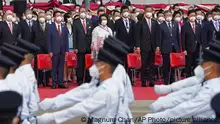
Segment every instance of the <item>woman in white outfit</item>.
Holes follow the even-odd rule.
[[[108,21],[108,16],[106,14],[102,14],[101,16],[100,14],[98,21],[99,25],[96,27],[94,29],[92,33],[92,41],[91,46],[92,54],[92,58],[96,58],[97,55],[100,48],[102,48],[103,44],[104,44],[104,40],[110,35],[111,36],[113,35],[112,30],[107,26],[109,19]]]

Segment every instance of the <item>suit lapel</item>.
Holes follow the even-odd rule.
[[[8,31],[11,33],[10,28],[8,25],[9,24],[5,21],[4,23]]]
[[[121,18],[121,23],[124,28],[125,32],[128,33],[125,25],[124,22],[123,18]]]
[[[81,28],[79,29],[82,29],[84,33],[85,33],[85,32],[81,19],[79,19],[79,25]],[[87,22],[86,21],[86,23],[87,23]]]

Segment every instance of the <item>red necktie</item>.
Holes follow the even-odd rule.
[[[58,33],[60,37],[61,37],[60,24],[58,24]]]
[[[85,33],[87,33],[86,24],[85,20],[83,20],[83,26]]]
[[[12,34],[13,34],[13,27],[11,22],[9,23],[10,27],[9,27]]]
[[[148,24],[150,32],[151,32],[151,19],[148,19]]]
[[[195,29],[195,24],[192,24],[193,32],[195,33],[196,32]]]

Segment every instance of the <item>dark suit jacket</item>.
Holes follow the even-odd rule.
[[[174,45],[175,49],[177,52],[180,51],[180,35],[178,25],[177,23],[173,21],[172,24],[172,36],[169,30],[168,26],[166,22],[164,22],[158,26],[160,27],[156,35],[157,40],[155,41],[157,41],[157,45],[160,49],[162,53],[164,53],[168,54],[172,52],[173,45]]]
[[[53,53],[54,54],[64,53],[69,51],[68,36],[68,31],[67,27],[63,24],[61,24],[61,37],[60,37],[55,23],[51,23],[53,24],[49,24],[47,28],[48,28],[47,30],[48,34],[47,36],[48,40],[47,38],[48,44],[48,51]]]
[[[219,36],[216,34],[220,34],[220,31],[216,31],[216,30],[212,21],[211,22],[205,23],[203,31],[204,31],[202,35],[203,35],[203,46],[206,47],[207,47],[210,42],[213,42],[213,38],[214,36],[216,40],[220,40],[220,37],[217,37],[215,36]]]
[[[115,29],[115,22],[112,20],[111,19],[108,23],[108,27],[111,28],[112,32],[114,33]]]
[[[47,39],[48,40],[47,36],[48,32],[47,33],[48,27],[48,25],[50,25],[45,23],[45,28],[44,32],[39,22],[34,22],[32,28],[33,43],[37,45],[41,48],[40,53],[48,53],[48,43]]]
[[[14,23],[12,23],[13,27],[13,33],[11,33],[10,29],[7,23],[8,22],[2,21],[4,22],[0,22],[0,45],[5,42],[8,43],[12,44],[16,44],[17,41],[16,41],[18,37],[18,25]]]
[[[32,32],[31,34],[32,31],[29,29],[28,22],[27,24],[26,20],[21,20],[19,23],[19,31],[22,39],[32,42],[33,42]],[[34,21],[33,22],[34,24]],[[33,27],[33,24],[32,25]]]
[[[138,22],[136,26],[136,27],[140,29],[134,32],[137,34],[135,40],[136,38],[136,44],[137,44],[136,46],[141,48],[141,51],[144,52],[149,52],[151,50],[155,51],[156,47],[156,34],[157,30],[156,30],[158,23],[154,20],[151,19],[151,32],[150,30],[147,22],[145,18],[143,20]]]
[[[78,52],[81,53],[87,53],[85,52],[90,53],[91,51],[90,47],[91,43],[91,39],[92,29],[91,21],[87,19],[86,22],[86,24],[87,32],[85,33],[83,26],[80,19],[76,19],[73,24],[73,47],[74,49],[78,49]]]
[[[184,52],[185,50],[190,53],[193,53],[195,51],[198,44],[201,44],[201,25],[196,23],[195,26],[196,33],[194,33],[191,25],[190,22],[185,23],[182,27],[181,33],[182,43],[182,48]]]
[[[127,32],[123,19],[124,18],[122,18],[118,19],[115,23],[115,27],[116,37],[117,38],[128,45],[132,50],[135,45],[136,45],[135,40],[135,33],[134,35],[135,27],[135,22],[133,20],[129,19],[129,26],[130,24],[129,29],[130,27],[129,32]]]

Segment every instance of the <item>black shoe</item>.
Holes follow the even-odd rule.
[[[152,80],[149,84],[150,87],[154,87],[154,82]]]
[[[79,87],[82,83],[81,81],[80,81],[76,83],[78,84]]]
[[[63,84],[58,84],[58,88],[63,88],[64,89],[69,88]]]
[[[146,83],[142,83],[141,86],[143,87],[147,87]]]
[[[56,89],[56,84],[52,84],[51,88],[54,89]]]

